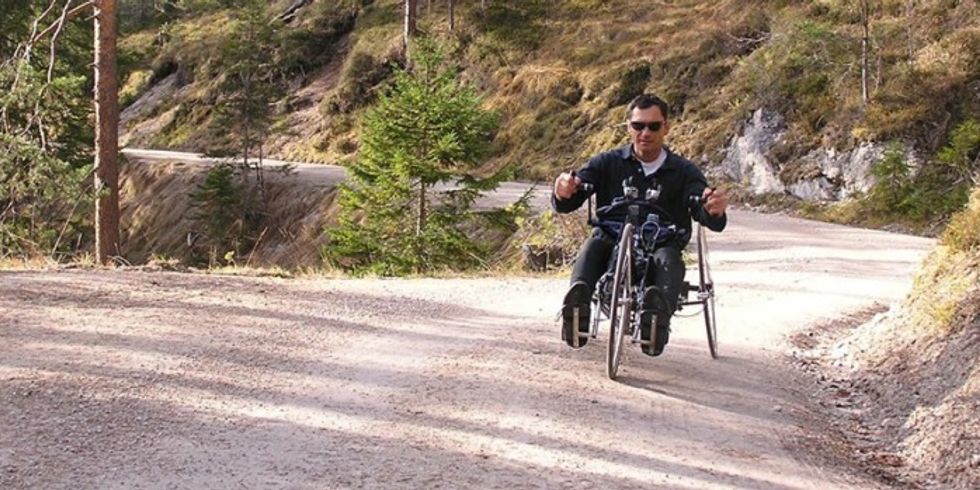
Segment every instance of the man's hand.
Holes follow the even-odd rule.
[[[719,189],[706,188],[703,193],[702,197],[703,207],[711,216],[720,217],[725,213],[728,203],[728,196],[723,190]]]
[[[577,191],[581,182],[579,178],[568,172],[564,172],[557,177],[554,186],[554,193],[558,200],[565,200],[571,198]]]

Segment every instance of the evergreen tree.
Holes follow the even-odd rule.
[[[468,267],[479,261],[479,248],[461,228],[470,218],[471,205],[481,192],[495,188],[502,177],[501,173],[485,178],[473,174],[490,150],[490,142],[497,123],[496,114],[483,109],[479,95],[458,80],[458,68],[448,61],[445,49],[432,41],[420,40],[413,47],[413,71],[398,71],[390,88],[364,117],[359,160],[349,169],[350,181],[341,186],[339,201],[341,208],[338,227],[329,230],[330,242],[324,252],[328,261],[354,271],[393,275],[447,268],[459,269]],[[444,192],[434,192],[433,187],[440,183],[452,189]]]
[[[219,90],[218,116],[216,123],[238,137],[236,153],[243,158],[244,165],[250,168],[250,157],[259,157],[259,162],[251,166],[256,168],[261,164],[262,145],[273,117],[272,104],[285,93],[278,81],[279,72],[277,61],[280,54],[280,45],[270,17],[266,13],[267,2],[260,0],[248,0],[236,12],[232,33],[222,50],[221,68],[223,75]]]
[[[227,141],[218,142],[207,152],[216,156],[230,156],[233,160],[213,168],[191,196],[197,212],[196,217],[204,230],[205,242],[212,252],[219,251],[230,261],[256,244],[267,213],[267,198],[265,190],[263,160],[263,144],[274,118],[273,105],[284,93],[279,65],[283,52],[281,41],[267,12],[268,3],[261,0],[246,0],[236,12],[230,35],[222,48],[220,62],[221,82],[218,86],[217,116],[214,121],[229,137]],[[213,265],[215,253],[210,253],[208,259]]]
[[[86,242],[91,233],[91,188],[87,180],[92,158],[91,93],[92,32],[90,23],[83,18],[64,19],[60,17],[63,9],[48,8],[48,3],[14,1],[0,18],[0,256],[46,256],[70,253],[75,245]]]

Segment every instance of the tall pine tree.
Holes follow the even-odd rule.
[[[464,269],[479,261],[479,248],[461,228],[469,219],[471,206],[480,193],[495,188],[500,181],[501,173],[482,179],[474,173],[489,151],[493,132],[497,125],[497,115],[481,107],[481,100],[474,90],[458,80],[458,68],[448,60],[446,50],[433,41],[419,40],[413,47],[413,66],[411,71],[398,71],[388,91],[364,117],[361,146],[357,162],[349,169],[350,181],[341,186],[339,201],[341,208],[338,227],[328,230],[331,239],[325,250],[325,259],[357,273],[397,275],[443,269]],[[445,185],[437,191],[433,188],[440,184]]]
[[[213,123],[227,135],[226,139],[213,142],[207,153],[216,156],[229,156],[233,159],[213,167],[191,196],[197,212],[196,217],[206,239],[198,244],[208,249],[207,265],[214,265],[219,257],[232,261],[255,246],[263,233],[268,205],[264,174],[264,143],[274,119],[273,104],[285,94],[281,61],[283,54],[282,38],[275,30],[276,23],[268,12],[268,2],[261,0],[244,0],[233,14],[230,35],[222,46],[220,62],[221,83],[217,85],[217,99],[216,116]]]

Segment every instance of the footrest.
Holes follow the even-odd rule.
[[[577,306],[566,305],[564,307],[568,312],[571,319],[572,326],[572,330],[577,338],[589,338],[589,329],[590,313],[588,308]],[[574,342],[574,346],[578,347],[580,342]]]

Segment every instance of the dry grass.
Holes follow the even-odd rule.
[[[975,251],[980,248],[980,187],[976,187],[973,191],[970,201],[964,210],[953,216],[942,236],[942,242],[955,250],[966,252]]]
[[[56,266],[57,262],[48,257],[4,257],[0,259],[0,271],[9,271],[36,270],[47,269]]]
[[[980,17],[962,1],[951,9],[939,0],[917,2],[913,13],[894,2],[879,6],[872,28],[875,57],[872,104],[862,107],[858,65],[860,18],[850,1],[830,0],[803,4],[729,0],[638,3],[624,0],[551,2],[544,0],[493,3],[486,14],[468,2],[458,6],[456,31],[448,33],[443,4],[420,8],[420,30],[458,41],[465,79],[484,91],[487,105],[503,115],[491,169],[514,165],[522,178],[547,179],[560,169],[625,140],[625,133],[615,127],[623,118],[624,102],[640,91],[662,94],[675,108],[671,147],[709,165],[720,161],[724,147],[754,109],[764,106],[783,112],[791,133],[787,138],[803,149],[785,152],[790,157],[816,145],[846,148],[864,139],[906,137],[937,147],[958,115],[980,110],[980,102],[970,102],[967,86],[976,79]],[[206,142],[192,128],[206,127],[210,114],[207,106],[208,58],[224,35],[227,12],[221,11],[182,20],[168,30],[172,40],[156,56],[157,63],[179,56],[193,64],[201,90],[187,92],[184,107],[156,143],[193,148]],[[284,119],[273,151],[319,161],[346,161],[356,156],[359,108],[354,111]],[[345,55],[367,55],[381,63],[391,62],[401,40],[401,1],[383,0],[361,8]],[[316,4],[294,29],[317,29],[318,23],[335,6]],[[357,74],[347,73],[321,88],[324,102],[336,96]],[[137,53],[146,48],[147,32],[123,43]],[[915,31],[908,30],[908,15],[915,15]],[[283,143],[293,133],[303,144]],[[635,77],[638,66],[649,76]]]

